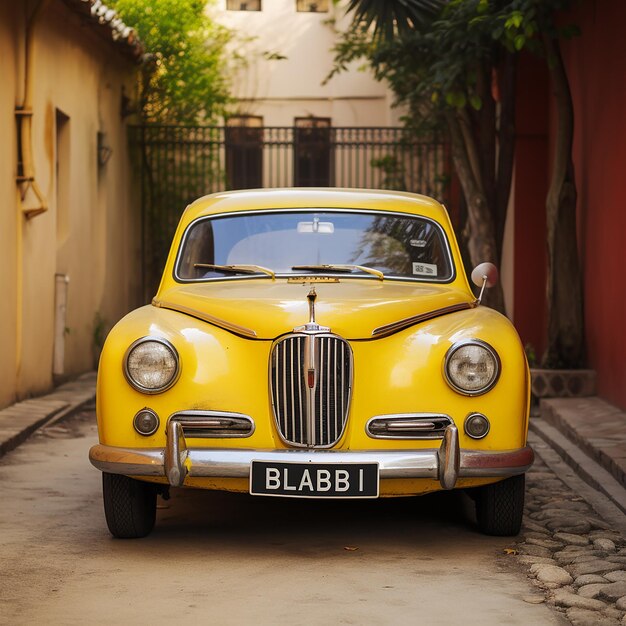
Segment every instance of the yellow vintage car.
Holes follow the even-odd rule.
[[[534,459],[527,442],[530,378],[525,354],[516,331],[506,317],[481,304],[470,288],[447,212],[441,204],[428,197],[402,192],[344,189],[274,189],[217,193],[199,199],[187,207],[178,226],[158,292],[151,303],[128,314],[110,332],[101,355],[97,388],[98,444],[90,449],[90,462],[103,473],[104,514],[111,534],[121,538],[146,536],[154,527],[157,495],[168,497],[170,486],[246,492],[253,495],[310,498],[369,498],[419,495],[440,490],[465,489],[475,499],[478,528],[486,534],[511,535],[519,533],[524,499],[524,474]],[[497,270],[484,263],[473,272],[473,279],[483,290],[496,280]]]

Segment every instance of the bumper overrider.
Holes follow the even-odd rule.
[[[98,469],[105,472],[130,476],[155,477],[166,477],[171,486],[182,486],[186,477],[249,478],[252,461],[315,463],[378,463],[380,479],[438,479],[443,489],[454,489],[458,478],[492,478],[513,476],[526,472],[532,464],[535,455],[529,446],[507,451],[460,450],[457,426],[452,424],[446,427],[440,447],[415,450],[332,450],[304,449],[274,450],[209,448],[188,448],[181,424],[175,420],[170,420],[167,429],[167,446],[163,448],[123,448],[99,444],[92,447],[89,455],[91,463]]]

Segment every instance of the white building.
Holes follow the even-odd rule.
[[[398,120],[397,112],[391,108],[393,97],[384,84],[376,82],[369,71],[361,71],[357,64],[323,84],[333,65],[333,47],[336,42],[336,31],[348,27],[351,17],[345,17],[344,2],[337,6],[330,0],[219,0],[210,11],[215,20],[234,30],[236,38],[232,53],[243,59],[243,66],[235,73],[234,92],[242,115],[256,116],[264,126],[297,126],[303,118],[322,120],[320,124],[330,123],[334,127],[364,127],[397,125]]]

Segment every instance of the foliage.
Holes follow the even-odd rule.
[[[573,26],[559,27],[555,19],[556,12],[568,8],[572,0],[350,0],[348,9],[355,13],[352,26],[337,45],[334,72],[341,71],[355,58],[366,57],[379,79],[388,81],[400,102],[408,106],[408,121],[416,128],[440,126],[448,130],[456,170],[467,206],[467,222],[463,229],[472,265],[485,260],[500,263],[514,159],[516,66],[518,53],[525,49],[544,56],[551,76],[556,113],[556,125],[552,176],[546,202],[549,266],[547,286],[548,322],[548,347],[542,361],[546,365],[581,366],[584,356],[581,278],[576,245],[576,190],[572,152],[574,119],[570,88],[560,50],[559,39],[577,34]],[[503,311],[502,289],[488,292],[488,304]]]
[[[142,65],[139,89],[139,107],[142,120],[146,122],[177,123],[213,122],[229,101],[224,49],[231,35],[227,29],[213,22],[205,11],[206,4],[205,0],[108,0],[125,22],[136,29],[147,51]]]

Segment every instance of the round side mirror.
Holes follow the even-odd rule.
[[[482,287],[486,278],[486,287],[490,288],[497,284],[499,275],[498,270],[495,265],[489,262],[484,262],[475,267],[471,275],[472,282],[478,287]]]

